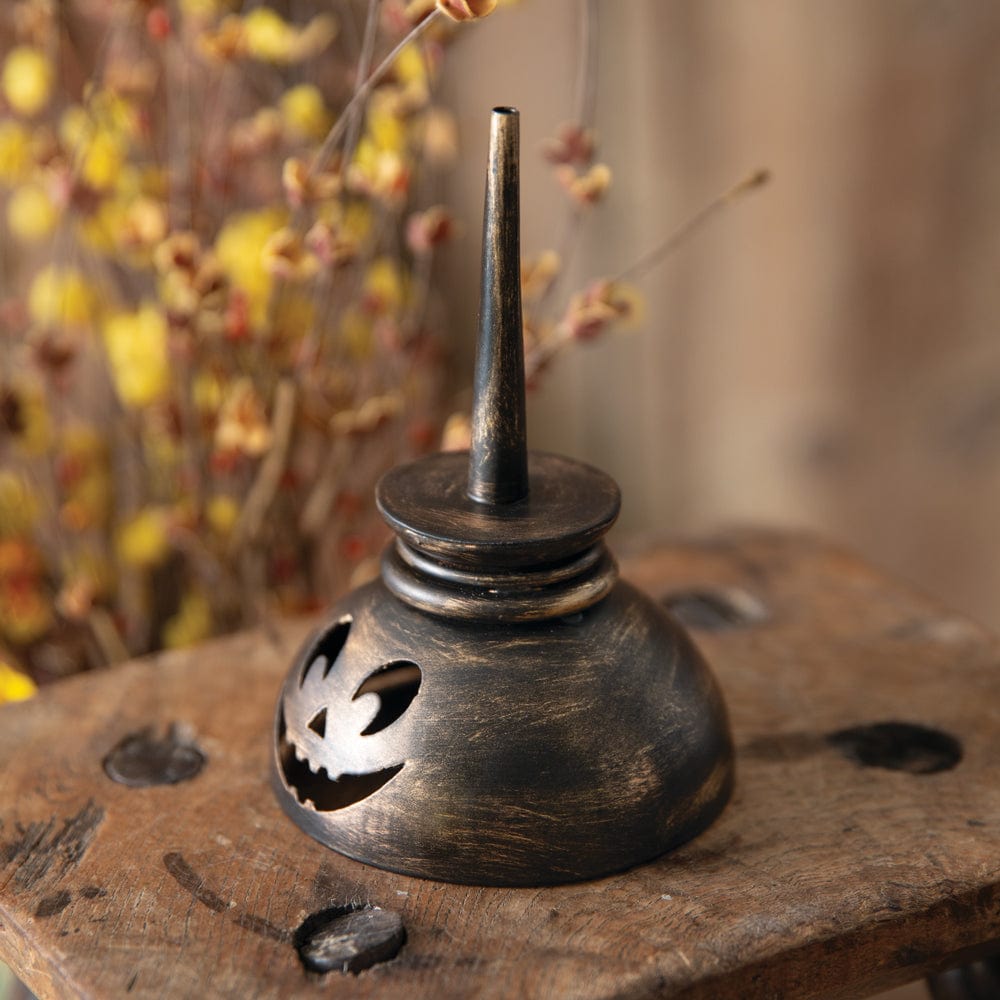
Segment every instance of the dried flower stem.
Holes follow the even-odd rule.
[[[292,438],[297,394],[294,382],[289,378],[283,378],[276,385],[274,399],[274,415],[272,421],[273,444],[262,461],[230,540],[230,550],[234,551],[241,545],[256,538],[279,485],[286,465]]]
[[[764,186],[770,179],[770,172],[766,169],[759,169],[746,177],[731,188],[716,197],[673,231],[663,242],[642,256],[614,277],[612,281],[637,281],[700,230],[720,211],[742,197]]]
[[[330,446],[323,469],[303,508],[299,522],[301,533],[307,537],[313,537],[319,534],[324,527],[339,486],[342,469],[346,466],[349,455],[349,449],[345,438],[337,438]]]
[[[369,93],[389,70],[402,50],[430,27],[441,15],[441,10],[435,9],[425,18],[413,27],[407,34],[389,53],[363,82],[359,82],[350,100],[330,130],[313,160],[309,174],[311,178],[324,169],[337,148],[360,105],[366,100]]]
[[[596,113],[596,107],[598,68],[599,12],[597,0],[586,0],[579,23],[579,50],[582,55],[578,61],[575,96],[575,122],[587,127],[593,123]]]
[[[586,0],[581,9],[579,21],[579,50],[574,102],[575,123],[585,128],[592,127],[596,111],[599,26],[597,0]],[[533,316],[541,315],[566,272],[567,266],[577,242],[581,221],[581,208],[574,204],[562,224],[561,233],[557,242],[560,270],[534,305],[532,311]]]
[[[349,129],[346,136],[344,162],[350,162],[359,137],[362,120],[362,106],[358,96],[364,81],[368,79],[378,33],[378,18],[381,0],[369,0],[361,49],[355,75],[355,87],[341,120],[349,120]],[[322,352],[320,331],[326,321],[327,304],[332,296],[334,280],[332,269],[324,268],[317,281],[315,295],[316,301],[324,304],[324,309],[317,310],[303,343],[295,369],[300,371],[317,363]],[[310,173],[314,173],[319,169],[315,162]],[[317,155],[317,162],[322,154],[322,148]]]
[[[355,88],[348,106],[350,108],[356,97],[361,85],[369,76],[377,36],[378,22],[381,0],[369,0],[363,38],[356,71]],[[350,161],[359,136],[362,118],[360,105],[356,105],[350,112],[351,120],[345,144],[345,163]]]
[[[122,640],[111,616],[105,609],[96,606],[91,608],[87,618],[87,623],[94,640],[106,665],[110,666],[128,660],[130,656],[130,652]]]
[[[611,279],[612,283],[638,280],[644,276],[701,229],[722,209],[747,194],[765,185],[770,179],[769,171],[762,169],[754,172],[726,191],[715,198],[678,227],[660,244]],[[575,341],[567,324],[563,321],[557,325],[553,335],[535,346],[526,357],[526,373],[529,380],[547,367],[558,354]]]

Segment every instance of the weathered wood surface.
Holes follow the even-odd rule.
[[[270,725],[277,688],[306,625],[285,625],[270,639],[260,631],[67,682],[27,704],[0,708],[0,955],[42,997],[285,997],[289,996],[388,997],[838,997],[863,996],[952,963],[1000,934],[1000,645],[977,627],[904,590],[834,548],[785,536],[745,535],[659,549],[625,563],[625,575],[657,596],[693,589],[714,594],[731,587],[752,624],[694,632],[728,696],[738,748],[736,796],[719,821],[697,840],[664,859],[600,881],[547,889],[485,889],[408,879],[342,859],[307,839],[280,812],[266,783]],[[295,931],[314,911],[366,902],[401,914],[408,940],[397,957],[356,974],[305,972],[293,944]],[[169,786],[129,787],[108,779],[101,762],[126,737],[152,725],[162,733],[173,723],[192,736],[208,759],[196,777]],[[962,762],[935,773],[916,773],[939,762],[941,747],[876,747],[874,753],[896,752],[902,771],[861,765],[851,758],[851,742],[831,743],[831,733],[888,720],[929,726],[961,741]],[[687,611],[711,622],[712,608],[688,601]]]

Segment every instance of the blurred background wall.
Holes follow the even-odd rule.
[[[604,467],[620,480],[626,500],[616,542],[654,535],[699,533],[729,523],[759,522],[814,529],[849,543],[874,562],[1000,628],[1000,335],[1000,5],[966,0],[762,0],[746,4],[726,0],[598,0],[596,119],[600,155],[614,170],[614,187],[584,222],[562,291],[568,293],[592,277],[616,273],[659,242],[677,223],[757,166],[773,171],[772,185],[728,210],[641,283],[647,313],[641,329],[582,347],[561,358],[530,404],[532,446],[566,452]],[[537,150],[543,138],[573,116],[582,0],[524,0],[470,30],[449,55],[446,82],[462,126],[463,166],[453,179],[453,196],[467,233],[447,262],[449,303],[464,379],[475,321],[478,230],[489,106],[510,103],[522,109],[523,252],[553,245],[566,219],[566,202]]]

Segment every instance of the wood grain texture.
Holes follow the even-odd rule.
[[[767,610],[756,623],[694,634],[727,694],[737,742],[738,785],[731,805],[706,833],[673,854],[610,879],[552,889],[486,889],[409,879],[350,862],[316,845],[284,818],[267,788],[269,733],[277,688],[307,624],[282,625],[273,640],[258,632],[127,665],[113,674],[80,677],[48,690],[31,703],[0,708],[0,954],[40,996],[405,997],[859,997],[968,958],[1000,936],[1000,645],[982,630],[887,581],[847,554],[804,539],[746,534],[659,549],[623,563],[624,575],[656,596],[690,590],[749,594]],[[294,947],[295,930],[316,910],[367,903],[401,914],[408,939],[397,958],[356,974],[306,972]],[[827,739],[833,732],[893,720],[951,733],[961,742],[962,760],[954,768],[925,774],[860,765]],[[196,778],[174,785],[132,789],[108,779],[101,762],[130,732],[184,725],[208,759]]]

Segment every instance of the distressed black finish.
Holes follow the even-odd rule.
[[[497,108],[492,115],[489,160],[484,210],[479,335],[477,345],[471,457],[468,473],[468,494],[474,500],[487,503],[512,503],[524,499],[529,493],[526,437],[525,384],[522,336],[509,336],[511,330],[521,330],[519,223],[519,115],[513,108]]]
[[[353,858],[398,872],[446,881],[499,885],[553,884],[605,875],[654,857],[702,831],[723,808],[732,788],[732,748],[725,708],[711,673],[681,628],[661,606],[622,581],[602,538],[618,514],[620,499],[615,481],[596,469],[560,456],[527,452],[519,290],[516,111],[494,111],[484,233],[483,295],[471,453],[439,454],[388,472],[377,488],[378,506],[397,537],[384,553],[381,579],[344,597],[296,661],[282,689],[275,720],[273,774],[277,797],[290,817],[316,839]]]

